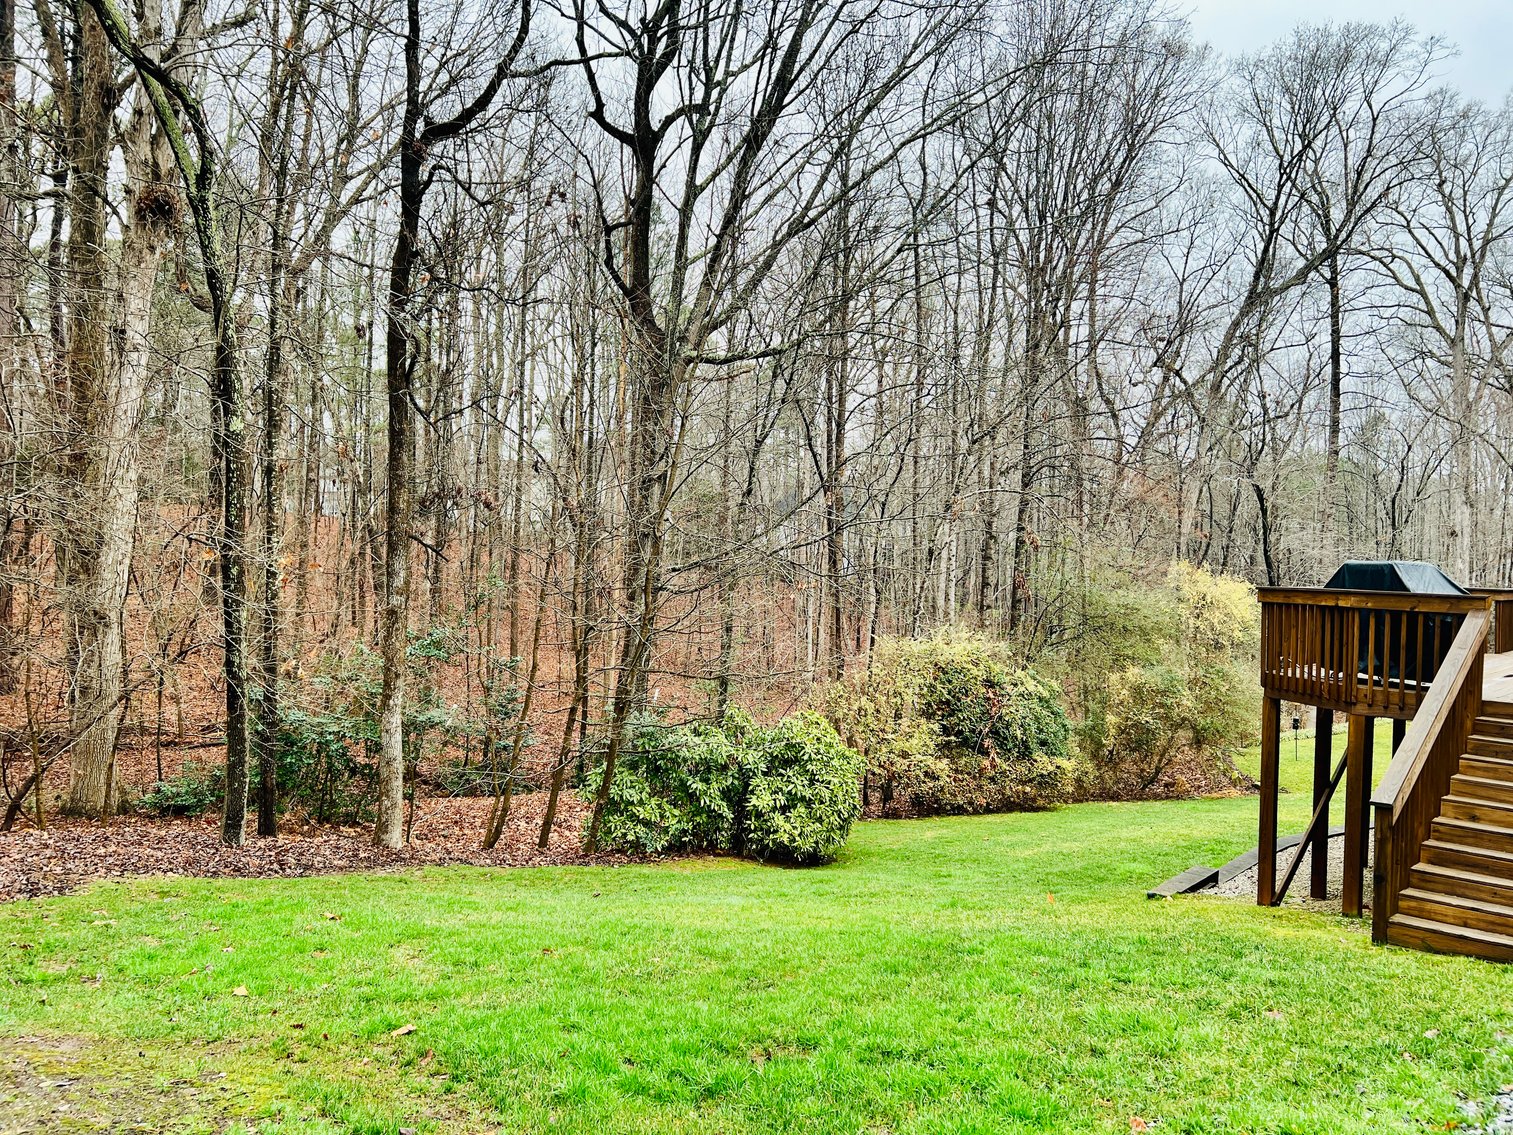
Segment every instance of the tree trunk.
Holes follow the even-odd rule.
[[[418,136],[420,113],[420,0],[407,0],[407,29],[405,41],[406,97],[400,149],[400,224],[390,269],[386,334],[387,445],[387,515],[384,534],[383,603],[379,629],[379,650],[382,668],[378,794],[374,844],[396,849],[403,843],[404,756],[404,710],[409,591],[410,539],[414,508],[413,467],[415,432],[412,409],[413,341],[410,306],[420,215],[423,201],[422,160]]]
[[[140,375],[110,374],[106,253],[106,186],[116,94],[108,42],[95,14],[80,10],[77,87],[68,134],[69,235],[67,245],[69,312],[63,386],[58,407],[65,447],[59,471],[61,507],[55,546],[70,675],[71,771],[65,808],[72,813],[107,817],[115,807],[114,754],[122,712],[124,649],[124,603],[135,523],[135,432],[130,416],[141,412],[140,390],[122,389],[121,381],[140,383]]]

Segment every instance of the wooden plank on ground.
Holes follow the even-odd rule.
[[[1190,893],[1214,884],[1218,879],[1218,869],[1199,865],[1191,868],[1147,891],[1147,898],[1169,898],[1179,894]]]

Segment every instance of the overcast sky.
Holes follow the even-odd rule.
[[[1513,89],[1513,0],[1179,0],[1178,8],[1188,8],[1195,37],[1207,41],[1223,54],[1240,54],[1266,45],[1300,22],[1387,21],[1400,15],[1423,33],[1443,36],[1458,47],[1461,55],[1442,64],[1443,79],[1467,95],[1497,104]]]

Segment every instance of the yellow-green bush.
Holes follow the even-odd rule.
[[[951,631],[923,640],[885,639],[880,643],[867,670],[825,690],[824,709],[843,737],[866,757],[868,803],[889,811],[913,814],[984,812],[1045,807],[1063,800],[1071,789],[1073,766],[1068,746],[1070,728],[1057,687],[1032,671],[1015,665],[1007,646],[968,632]]]
[[[1180,762],[1199,762],[1209,774],[1232,775],[1232,752],[1253,742],[1259,719],[1259,689],[1254,667],[1259,635],[1259,607],[1250,584],[1181,562],[1171,567],[1165,586],[1145,593],[1140,617],[1132,620],[1146,629],[1139,648],[1111,649],[1106,656],[1119,662],[1101,674],[1087,672],[1085,716],[1082,729],[1085,750],[1091,757],[1096,790],[1107,793],[1149,793]]]

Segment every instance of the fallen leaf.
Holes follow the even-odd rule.
[[[1131,1132],[1145,1132],[1149,1130],[1149,1125],[1142,1117],[1136,1116],[1131,1116],[1129,1122]]]
[[[1434,1028],[1424,1031],[1424,1038],[1433,1039],[1440,1035],[1440,1030]]]
[[[337,921],[343,920],[341,914],[330,912],[325,912],[323,916],[326,920]]]
[[[1275,1020],[1285,1020],[1285,1014],[1277,1010],[1267,1010],[1264,1014],[1267,1018]]]
[[[245,985],[240,985],[232,991],[232,996],[244,997],[249,996],[249,991]]]
[[[397,1028],[391,1032],[391,1036],[398,1037],[408,1035],[417,1031],[417,1026],[412,1023],[408,1023]]]

